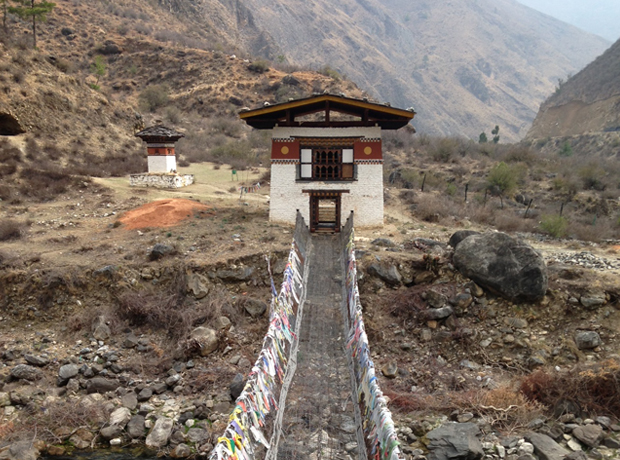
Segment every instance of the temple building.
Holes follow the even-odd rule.
[[[177,173],[176,157],[175,150],[175,143],[185,135],[161,125],[157,125],[145,129],[135,134],[135,136],[140,138],[147,143],[148,173],[144,174],[134,174],[130,175],[130,186],[151,186],[161,188],[178,188],[193,184],[193,175],[181,175]]]
[[[301,212],[313,232],[337,232],[350,212],[354,210],[356,227],[382,226],[384,217],[383,204],[383,163],[381,135],[383,129],[394,130],[406,126],[415,116],[413,109],[404,110],[362,100],[328,94],[324,94],[243,111],[239,115],[249,125],[257,129],[268,129],[272,130],[271,168],[270,221],[295,224],[296,210]]]

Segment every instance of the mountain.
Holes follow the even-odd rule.
[[[402,107],[414,106],[418,113],[415,124],[419,132],[435,134],[460,134],[476,138],[481,131],[500,125],[503,140],[517,140],[526,134],[542,100],[552,92],[558,79],[579,70],[608,47],[607,41],[524,6],[513,0],[453,0],[442,2],[425,0],[317,0],[310,2],[297,0],[208,0],[215,2],[208,22],[228,24],[223,33],[249,52],[299,65],[309,65],[320,68],[326,65],[349,77],[372,96]]]
[[[590,133],[620,131],[620,67],[620,39],[603,54],[578,73],[556,88],[556,92],[543,103],[537,116],[528,134],[527,138],[536,138],[584,135]]]
[[[85,82],[96,55],[104,53],[107,69],[101,80],[102,94],[108,103],[138,107],[140,94],[151,85],[167,85],[171,103],[187,117],[194,111],[202,117],[234,117],[239,108],[306,95],[314,91],[341,90],[349,95],[362,94],[348,81],[337,82],[341,73],[358,84],[370,97],[402,107],[414,107],[418,113],[414,122],[420,134],[459,134],[474,138],[499,124],[503,141],[517,140],[525,135],[542,100],[553,91],[557,80],[577,71],[605,50],[609,43],[510,0],[451,0],[443,3],[426,0],[318,0],[311,2],[297,0],[104,0],[97,3],[59,0],[47,23],[39,24],[39,49],[69,76],[92,85],[94,77]],[[28,37],[28,24],[9,16],[8,28],[19,48]],[[247,71],[248,65],[259,56],[270,60],[258,67],[273,67],[268,73]],[[294,72],[304,84],[297,86],[281,85],[283,75]],[[7,96],[5,102],[19,112],[28,107]],[[312,73],[302,77],[299,70],[311,67],[325,74]],[[23,98],[35,100],[33,91]]]
[[[616,0],[592,0],[585,2],[582,0],[518,0],[519,2],[532,8],[587,31],[603,37],[613,42],[620,37],[620,25],[618,19],[620,16],[620,3]]]

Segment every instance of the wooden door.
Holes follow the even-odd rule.
[[[338,232],[340,228],[340,210],[341,206],[340,201],[341,197],[339,193],[322,193],[318,194],[314,194],[310,196],[310,210],[311,232]]]

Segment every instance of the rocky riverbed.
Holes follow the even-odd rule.
[[[1,387],[0,458],[28,459],[43,455],[61,456],[97,447],[131,448],[138,445],[175,458],[206,457],[226,424],[235,391],[251,369],[267,327],[264,313],[269,281],[261,254],[212,266],[176,267],[173,252],[165,251],[150,259],[146,264],[96,268],[80,276],[65,272],[46,279],[47,304],[33,294],[41,275],[27,270],[4,272],[2,282],[10,282],[9,302],[0,321]],[[554,407],[536,406],[538,410],[516,416],[512,402],[523,399],[487,400],[481,396],[494,391],[515,395],[518,380],[539,369],[563,373],[577,366],[617,361],[619,352],[618,284],[599,275],[608,265],[587,267],[570,261],[591,260],[590,256],[548,257],[547,292],[535,300],[522,300],[512,290],[505,298],[495,285],[485,286],[482,278],[476,284],[457,270],[448,241],[393,239],[380,241],[362,236],[358,241],[362,302],[375,363],[382,370],[381,385],[391,402],[403,449],[408,458],[439,460],[450,458],[544,460],[613,458],[618,455],[618,425],[612,414],[573,405],[554,415]],[[153,324],[136,325],[109,307],[127,287],[142,285],[166,293],[181,278],[182,296],[193,310],[200,310],[217,293],[227,300],[212,315],[197,319],[185,336],[172,340]],[[84,317],[85,306],[100,313]],[[445,403],[456,394],[465,395],[457,402]],[[276,278],[283,267],[274,262]]]

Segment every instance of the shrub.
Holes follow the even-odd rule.
[[[443,138],[439,140],[439,141],[431,151],[431,156],[433,160],[438,162],[447,163],[452,161],[453,157],[457,150],[457,146],[455,140],[450,138]]]
[[[16,221],[10,220],[4,220],[0,221],[0,241],[5,241],[13,239],[19,239],[22,235],[23,229],[25,225]]]
[[[139,100],[141,108],[146,111],[153,112],[159,108],[167,104],[169,99],[169,90],[167,85],[162,84],[160,85],[153,85],[144,89],[139,96]]]
[[[515,166],[500,162],[491,169],[487,177],[488,186],[491,191],[495,191],[498,195],[502,196],[511,193],[516,188],[519,176],[520,175],[518,170]]]
[[[566,236],[568,228],[568,223],[567,219],[562,216],[556,215],[548,216],[543,216],[540,226],[541,230],[547,233],[555,238],[560,238]]]
[[[261,59],[254,61],[250,64],[248,66],[248,70],[253,71],[251,72],[262,73],[267,72],[269,69],[269,62],[265,60]]]

